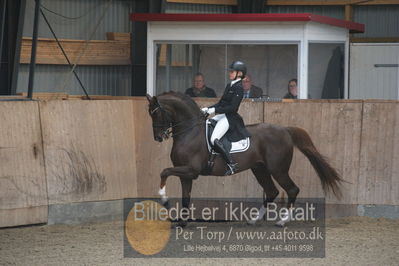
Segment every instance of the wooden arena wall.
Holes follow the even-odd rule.
[[[172,140],[160,143],[154,141],[150,119],[147,110],[147,100],[143,97],[128,97],[115,100],[100,97],[101,100],[88,101],[76,100],[44,100],[28,102],[0,102],[0,209],[0,227],[47,222],[48,205],[113,200],[134,197],[146,197],[157,196],[159,175],[163,168],[171,167],[170,154]],[[301,127],[307,130],[319,151],[328,158],[332,165],[337,168],[347,182],[343,184],[343,198],[339,200],[330,195],[326,203],[399,205],[399,110],[399,101],[360,101],[346,100],[332,101],[302,100],[291,102],[252,102],[245,99],[240,108],[240,112],[247,124],[266,122]],[[255,178],[249,170],[235,176],[227,177],[201,177],[194,183],[192,197],[262,197],[262,191]],[[290,174],[301,190],[300,197],[320,197],[324,195],[317,176],[307,159],[296,149]],[[167,185],[168,196],[180,196],[181,192],[179,178],[170,176]],[[217,99],[197,99],[199,106],[208,106]],[[279,197],[287,197],[283,191]]]
[[[137,182],[136,155],[134,101],[128,100],[85,101],[78,100],[60,101],[48,101],[16,102],[0,102],[1,133],[0,144],[0,227],[47,222],[48,214],[48,205],[69,203],[112,200],[133,197],[137,197]]]
[[[0,102],[0,212],[0,227],[26,224],[43,223],[47,222],[47,210],[48,206],[46,181],[41,131],[41,126],[39,112],[39,106],[37,102]]]

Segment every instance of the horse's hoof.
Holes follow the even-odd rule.
[[[276,226],[282,228],[285,226],[285,222],[280,220],[281,221],[276,222],[275,225]]]
[[[180,219],[177,223],[177,226],[179,226],[183,228],[187,226],[187,221],[181,220]]]
[[[175,228],[179,227],[181,226],[177,225],[177,223],[171,223],[171,227],[169,228],[173,229],[177,229]]]
[[[256,224],[257,220],[247,220],[247,225],[251,225],[252,226]]]
[[[179,227],[183,228],[187,226],[188,222],[183,220],[177,220],[179,221],[174,221],[172,224],[172,228],[176,228]]]

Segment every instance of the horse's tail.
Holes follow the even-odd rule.
[[[311,139],[308,133],[304,130],[300,128],[296,127],[286,127],[291,136],[294,144],[309,160],[313,167],[316,171],[321,181],[322,187],[325,193],[326,193],[331,189],[336,197],[339,198],[342,196],[339,186],[343,180],[335,169],[328,163],[326,158],[318,152]]]

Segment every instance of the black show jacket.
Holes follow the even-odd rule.
[[[251,136],[245,127],[242,117],[238,113],[239,107],[241,102],[243,98],[243,92],[242,81],[240,80],[232,85],[229,83],[226,87],[222,97],[218,103],[209,108],[215,107],[215,114],[225,114],[228,120],[229,124],[229,131],[226,136],[230,141],[234,142]]]

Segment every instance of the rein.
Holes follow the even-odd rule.
[[[162,134],[167,137],[167,138],[171,136],[173,138],[182,135],[200,124],[201,124],[203,116],[199,116],[201,117],[196,117],[186,120],[181,121],[174,124],[173,123],[173,122],[158,123],[154,123],[152,124],[154,128],[162,128],[167,127],[163,132]],[[195,124],[175,134],[174,135],[172,129],[182,124],[190,121],[194,121],[195,120],[199,120]],[[170,120],[170,117],[166,110],[165,110],[159,105],[150,112],[152,114],[159,110],[163,113],[166,114],[168,120]]]

